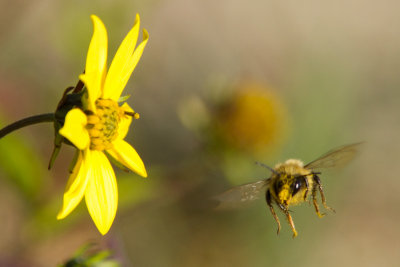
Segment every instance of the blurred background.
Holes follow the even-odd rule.
[[[0,126],[25,117],[54,111],[66,87],[75,85],[79,74],[83,71],[92,29],[90,14],[97,14],[106,25],[109,36],[109,63],[123,38],[133,24],[136,13],[140,13],[142,26],[150,32],[149,43],[124,92],[133,96],[127,101],[142,117],[132,124],[127,140],[136,148],[146,165],[149,175],[148,179],[116,170],[119,189],[119,208],[112,229],[104,238],[98,233],[83,203],[63,221],[56,221],[74,149],[64,145],[52,169],[48,171],[47,166],[53,147],[54,132],[51,124],[35,125],[6,136],[0,142],[0,266],[53,266],[64,263],[90,242],[113,253],[111,257],[125,266],[293,266],[397,266],[400,258],[400,208],[399,175],[400,133],[400,30],[399,1],[391,0],[368,2],[359,0],[335,1],[227,1],[193,0],[145,1],[101,0],[89,1],[5,1],[0,2]],[[289,158],[299,158],[308,163],[332,148],[359,141],[366,141],[360,156],[346,168],[321,173],[328,204],[337,210],[320,219],[308,203],[291,209],[299,235],[295,240],[282,214],[278,213],[282,223],[281,235],[276,236],[276,224],[263,199],[245,208],[226,211],[214,211],[210,198],[234,186],[267,178],[270,172],[254,163],[258,161],[272,166]]]

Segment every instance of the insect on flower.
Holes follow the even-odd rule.
[[[279,234],[281,227],[279,219],[272,204],[275,203],[278,207],[285,215],[293,232],[293,237],[297,237],[297,232],[288,207],[296,205],[309,200],[310,196],[317,214],[320,218],[324,216],[320,211],[317,199],[317,192],[319,191],[321,197],[321,201],[326,210],[334,211],[335,210],[327,206],[322,184],[319,175],[322,173],[315,170],[320,169],[342,166],[352,160],[358,151],[361,143],[355,143],[335,149],[327,153],[315,160],[305,165],[300,160],[294,159],[289,159],[283,163],[279,163],[273,169],[261,163],[259,164],[269,169],[272,173],[271,177],[263,180],[235,187],[214,198],[220,202],[218,208],[226,208],[235,206],[237,204],[252,201],[258,199],[262,193],[265,193],[265,198],[272,214],[278,225],[277,233]]]

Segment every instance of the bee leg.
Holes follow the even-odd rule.
[[[298,234],[295,228],[295,226],[289,210],[288,207],[278,203],[278,206],[285,214],[289,224],[293,232],[293,238],[295,238]]]
[[[306,186],[306,189],[304,193],[304,201],[306,201],[308,196],[309,189],[309,185],[308,181],[306,177],[304,177],[304,182]]]
[[[325,217],[323,216],[326,214],[321,214],[319,209],[319,205],[318,205],[316,196],[317,194],[317,187],[318,186],[314,185],[312,191],[312,197],[314,206],[317,214],[319,218]]]
[[[314,180],[314,181],[317,185],[321,196],[321,200],[323,205],[325,208],[326,209],[331,211],[334,212],[336,211],[332,208],[328,206],[327,206],[326,202],[326,198],[325,198],[321,182],[318,176],[316,175],[315,174],[313,178]],[[316,199],[315,202],[316,204]],[[315,190],[316,192],[316,189]]]
[[[281,225],[278,217],[272,205],[272,201],[270,192],[271,191],[267,190],[266,195],[266,200],[272,214],[274,218],[278,225],[277,234],[279,234],[281,227]]]
[[[292,218],[290,214],[288,209],[286,208],[285,207],[284,212],[287,218],[289,224],[293,232],[293,238],[295,238],[298,234],[295,228],[295,226]]]

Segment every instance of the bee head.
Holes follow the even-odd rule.
[[[274,184],[273,186],[280,203],[287,205],[289,205],[293,197],[297,196],[301,190],[307,188],[306,183],[305,179],[307,179],[303,176],[285,176],[287,177],[282,177],[282,179],[277,179]]]

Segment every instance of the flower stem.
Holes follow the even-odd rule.
[[[55,114],[53,113],[49,113],[45,114],[42,114],[29,117],[22,119],[11,124],[5,127],[0,130],[0,139],[10,133],[23,127],[35,124],[46,122],[54,122],[55,118]]]

